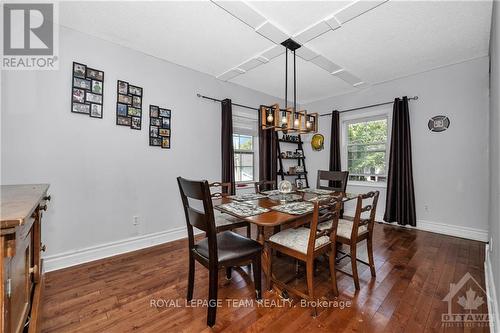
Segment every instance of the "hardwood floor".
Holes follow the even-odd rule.
[[[211,332],[354,332],[488,332],[487,328],[442,327],[441,315],[449,310],[443,299],[450,291],[450,283],[456,283],[468,272],[484,287],[484,243],[381,224],[375,224],[374,249],[377,277],[372,279],[368,268],[363,265],[359,266],[361,289],[356,293],[351,277],[338,273],[339,300],[352,303],[351,307],[320,307],[316,318],[311,317],[312,308],[300,307],[300,300],[285,301],[272,292],[265,292],[263,305],[227,304],[228,299],[242,300],[251,303],[254,298],[254,290],[251,276],[246,267],[234,269],[231,281],[226,280],[224,270],[219,271],[219,295],[222,305],[217,311],[216,325],[211,329],[206,326],[206,307],[190,307],[185,304],[187,281],[187,240],[182,240],[46,274],[45,287],[42,305],[42,332]],[[206,300],[208,292],[208,271],[197,263],[194,299]],[[319,265],[315,279],[317,293],[333,300],[327,266]],[[283,257],[276,259],[278,274],[294,274],[293,262]],[[161,301],[174,300],[180,307],[166,307]],[[480,312],[487,313],[486,304],[481,304]],[[296,284],[305,287],[303,280]],[[470,280],[464,287],[473,286]]]

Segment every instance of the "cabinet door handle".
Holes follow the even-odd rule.
[[[51,195],[47,195],[49,196],[45,196],[44,199],[44,200],[49,201],[51,200]]]
[[[41,206],[40,205],[40,210],[46,211],[47,209],[47,205],[46,204]]]
[[[45,252],[46,250],[46,245],[42,245],[40,249],[41,249],[42,252]]]

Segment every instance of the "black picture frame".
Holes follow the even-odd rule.
[[[93,118],[103,118],[104,85],[104,71],[89,67],[85,64],[77,62],[72,62],[72,78],[71,101],[71,113],[85,114]],[[87,96],[93,97],[90,101]]]
[[[165,108],[161,108],[156,105],[149,105],[149,112],[150,117],[149,146],[155,146],[160,147],[163,149],[171,149],[171,129],[172,125],[171,118],[172,113],[170,109]]]
[[[129,127],[135,130],[142,130],[142,116],[143,88],[133,85],[126,81],[121,80],[117,80],[117,89],[116,112],[116,125]],[[128,121],[124,119],[128,117]]]

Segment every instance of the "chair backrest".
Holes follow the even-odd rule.
[[[212,201],[208,182],[206,180],[202,181],[193,181],[178,177],[177,179],[185,215],[188,233],[189,247],[191,250],[194,246],[194,238],[193,227],[205,231],[206,236],[208,239],[210,260],[217,260],[217,254],[216,231]],[[203,211],[196,209],[191,205],[194,200],[202,201]]]
[[[345,193],[348,179],[349,171],[334,171],[318,170],[317,183],[317,188],[320,189],[333,190],[331,191],[341,192]],[[328,185],[322,185],[321,181],[328,181]]]
[[[277,189],[276,183],[275,181],[265,180],[263,181],[256,182],[254,185],[255,187],[255,193],[257,194],[267,190],[273,190]]]
[[[358,233],[358,228],[362,226],[367,226],[370,233],[373,231],[375,220],[376,210],[378,202],[379,195],[379,191],[372,191],[365,194],[358,195],[355,216],[354,216],[352,232],[351,236],[351,240],[356,240]]]
[[[212,199],[217,199],[225,197],[230,196],[231,189],[232,185],[230,182],[224,182],[226,183],[220,182],[214,182],[209,184],[209,187],[211,190],[211,194]],[[219,191],[215,190],[212,190],[213,189],[219,189]]]
[[[316,241],[319,237],[326,236],[330,238],[330,241],[335,242],[339,218],[340,218],[341,201],[341,197],[332,196],[331,198],[315,201],[312,220],[310,226],[310,233],[307,253],[311,254],[314,250],[316,246]],[[331,221],[332,223],[330,228],[318,231],[318,225],[323,222],[327,222]]]

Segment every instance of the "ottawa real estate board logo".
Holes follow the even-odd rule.
[[[7,3],[3,2],[2,7],[3,32],[1,69],[8,70],[54,70],[58,69],[58,18],[57,3],[23,3],[17,2]]]
[[[443,301],[448,303],[448,307],[447,312],[442,314],[442,327],[449,327],[474,328],[489,327],[489,317],[487,307],[487,294],[480,284],[473,277],[468,271],[460,280],[459,282],[450,284],[450,292],[444,297]]]

